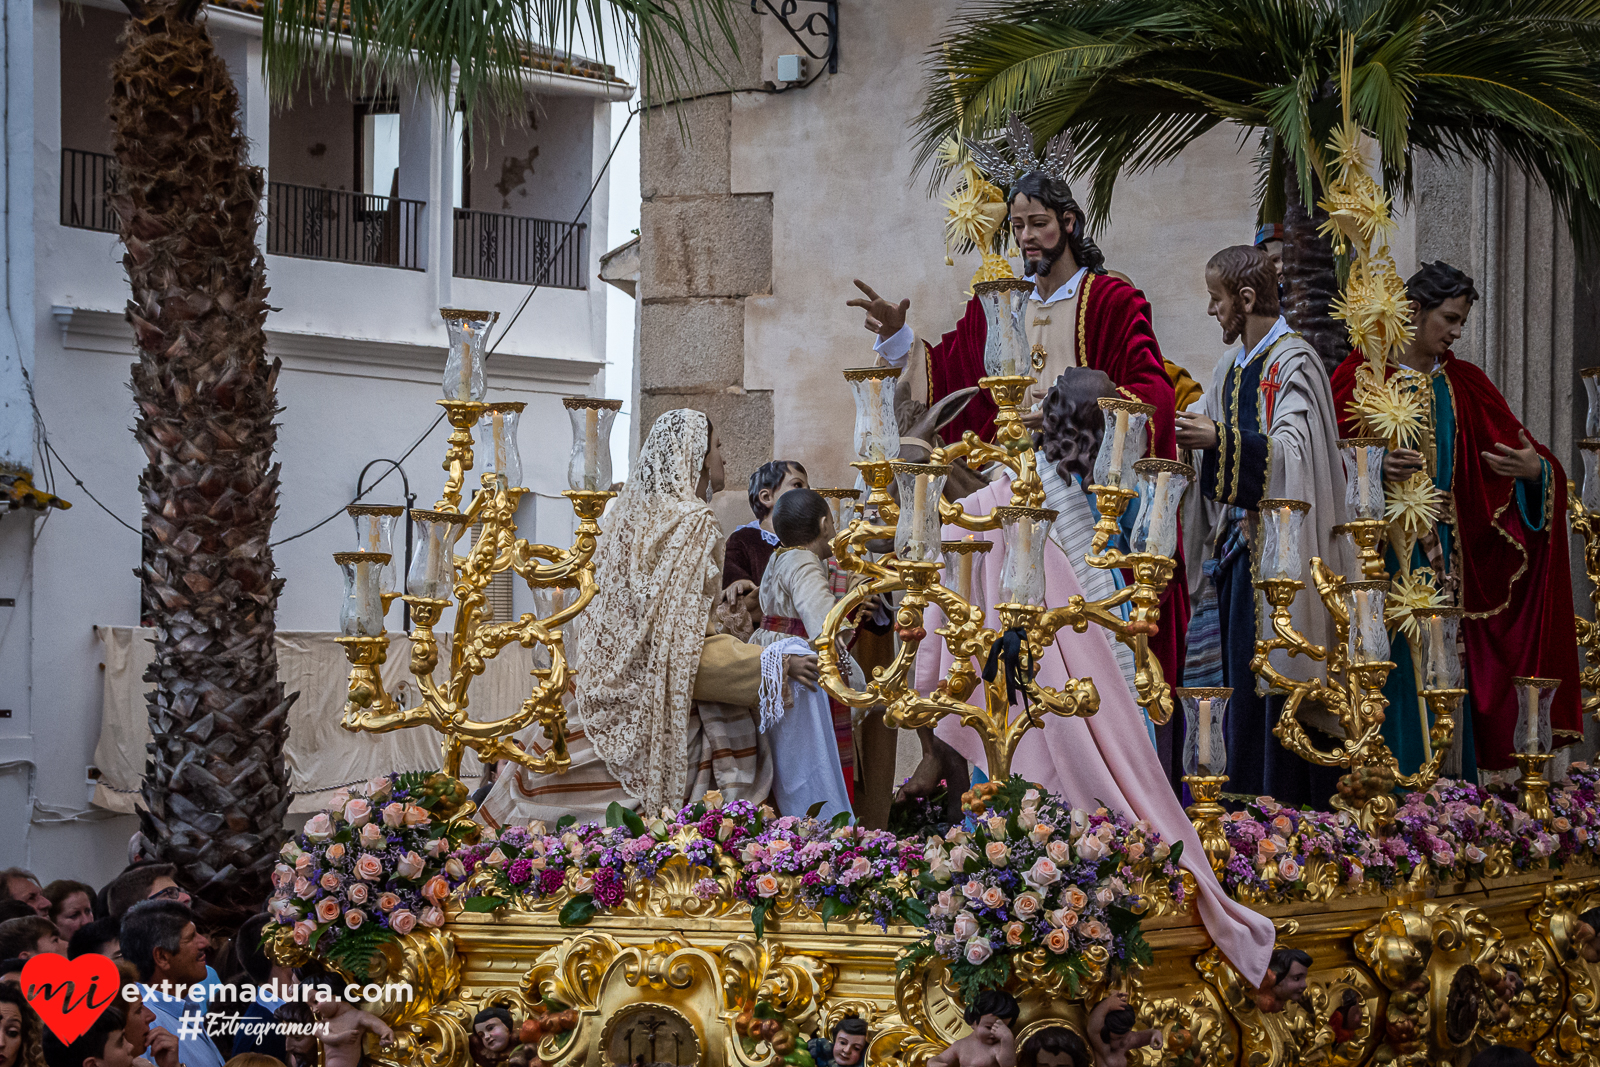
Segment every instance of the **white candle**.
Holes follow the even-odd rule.
[[[375,636],[371,626],[371,620],[376,613],[371,602],[369,576],[370,565],[368,561],[361,560],[356,562],[355,584],[357,625],[356,633],[366,636]]]
[[[1526,732],[1522,742],[1522,752],[1527,753],[1536,753],[1538,749],[1538,728],[1537,687],[1531,686],[1525,686],[1523,696],[1524,706],[1528,708]]]
[[[592,491],[602,489],[598,484],[599,474],[599,410],[593,406],[585,410],[585,446],[584,479],[585,488]]]
[[[1367,622],[1369,613],[1368,608],[1369,594],[1367,590],[1357,589],[1354,594],[1356,613],[1356,618],[1351,622],[1357,636],[1356,643],[1358,653],[1357,662],[1365,663],[1371,661],[1372,651],[1366,647],[1366,640],[1369,632]]]
[[[908,551],[913,543],[917,545],[919,550],[925,547],[924,531],[926,515],[928,488],[930,475],[917,473],[914,480],[914,489],[912,519],[912,527],[908,541]],[[910,553],[916,560],[924,557],[915,550]]]
[[[379,551],[380,545],[380,516],[370,515],[366,517],[369,524],[369,531],[367,551]]]
[[[869,380],[865,383],[868,397],[868,438],[864,445],[868,460],[880,461],[884,458],[885,452],[882,446],[882,405],[877,382]]]
[[[1356,445],[1357,487],[1358,495],[1362,503],[1361,506],[1365,509],[1367,502],[1370,488],[1368,484],[1368,451],[1366,445]]]
[[[970,601],[974,552],[962,552],[959,556],[959,568],[958,593],[962,600]],[[973,541],[972,535],[967,535],[965,541],[969,543]]]
[[[501,411],[497,410],[492,413],[492,436],[495,459],[495,472],[500,475],[506,475],[506,447],[503,415]]]
[[[470,401],[472,397],[472,365],[470,340],[462,342],[460,371],[461,379],[459,401]],[[464,322],[462,328],[466,337],[470,339],[472,335],[472,329],[470,324]]]
[[[1112,486],[1121,486],[1124,448],[1128,427],[1128,414],[1126,410],[1119,409],[1116,413],[1110,468],[1108,479]]]
[[[1031,567],[1032,542],[1032,521],[1024,515],[1018,522],[1018,545],[1020,557],[1017,575],[1019,581],[1023,581],[1024,569]]]
[[[1444,648],[1443,619],[1439,616],[1429,616],[1429,630],[1430,634],[1429,651],[1431,681],[1435,687],[1448,684],[1448,680],[1444,678],[1446,658]]]
[[[1198,728],[1197,747],[1197,759],[1199,774],[1209,775],[1211,748],[1211,698],[1201,698],[1198,703],[1197,724]]]
[[[1157,475],[1156,484],[1151,506],[1151,514],[1146,540],[1146,552],[1158,552],[1159,548],[1164,547],[1165,519],[1165,509],[1171,475],[1169,471],[1160,471]]]
[[[1277,525],[1277,570],[1280,577],[1287,578],[1293,569],[1295,547],[1291,543],[1290,532],[1292,528],[1293,509],[1279,508],[1274,518]]]

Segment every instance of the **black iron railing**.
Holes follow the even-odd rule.
[[[60,221],[62,225],[104,232],[119,232],[120,220],[110,203],[118,191],[116,163],[112,155],[63,148],[62,153],[62,171],[60,197]]]
[[[585,225],[549,220],[459,209],[454,214],[453,255],[453,276],[536,285],[552,288],[585,289],[587,280],[583,244]]]
[[[422,201],[273,182],[269,183],[267,249],[271,254],[421,270],[421,235]]]

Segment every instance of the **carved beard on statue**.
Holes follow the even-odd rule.
[[[1032,278],[1040,278],[1047,277],[1052,269],[1061,259],[1069,247],[1069,236],[1063,227],[1063,234],[1056,246],[1043,252],[1038,258],[1025,259],[1024,266],[1025,276]]]
[[[1243,309],[1239,294],[1235,292],[1230,313],[1220,321],[1223,331],[1225,345],[1232,345],[1240,341],[1243,336],[1246,320],[1246,315]]]

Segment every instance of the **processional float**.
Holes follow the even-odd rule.
[[[1144,456],[1151,407],[1118,397],[1101,400],[1106,429],[1089,488],[1100,516],[1086,565],[1122,571],[1127,583],[1111,597],[1046,607],[1043,562],[1052,522],[1019,406],[1034,382],[1022,320],[1030,284],[997,278],[976,287],[990,322],[983,385],[999,407],[993,442],[968,434],[917,464],[899,462],[892,368],[851,369],[861,489],[822,490],[838,510],[837,560],[851,582],[815,643],[827,692],[900,728],[928,727],[949,716],[978,733],[997,782],[1044,715],[1096,715],[1097,679],[1076,677],[1053,689],[1026,670],[983,672],[989,660],[1035,661],[1063,630],[1102,629],[1134,653],[1136,702],[1159,724],[1183,708],[1189,810],[1211,865],[1234,895],[1273,917],[1281,944],[1312,954],[1307,995],[1286,1007],[1254,988],[1209,943],[1182,880],[1164,880],[1149,858],[1120,869],[1142,875],[1124,899],[1149,961],[1076,951],[1066,969],[1047,944],[1017,950],[999,979],[1022,1003],[1018,1040],[1050,1024],[1085,1030],[1086,1006],[1118,987],[1167,1044],[1134,1054],[1144,1064],[1444,1064],[1494,1041],[1532,1049],[1541,1063],[1594,1063],[1600,1042],[1600,969],[1584,913],[1600,904],[1600,820],[1592,793],[1551,785],[1550,679],[1520,679],[1517,803],[1442,783],[1464,694],[1459,610],[1421,575],[1388,576],[1383,559],[1443,506],[1420,485],[1384,486],[1383,455],[1413,430],[1393,415],[1406,396],[1382,382],[1381,363],[1406,337],[1399,278],[1383,245],[1388,203],[1366,171],[1347,115],[1325,205],[1353,266],[1339,310],[1372,363],[1357,396],[1370,436],[1341,442],[1359,572],[1345,575],[1293,552],[1309,504],[1262,501],[1260,590],[1271,614],[1252,667],[1285,701],[1275,734],[1307,761],[1346,769],[1331,814],[1299,813],[1224,794],[1227,689],[1174,689],[1150,651],[1178,542],[1178,511],[1193,468]],[[354,505],[358,547],[335,557],[347,579],[341,638],[352,667],[342,726],[372,733],[425,725],[441,735],[443,775],[392,779],[311,822],[282,865],[273,952],[294,963],[319,955],[363,979],[412,982],[412,1002],[373,1004],[400,1037],[371,1058],[400,1067],[465,1063],[473,1013],[496,1004],[523,1018],[567,1020],[533,1032],[547,1067],[627,1062],[804,1067],[797,1039],[857,1014],[871,1027],[868,1063],[918,1067],[964,1032],[958,988],[975,975],[973,950],[953,958],[922,930],[950,859],[980,835],[1020,832],[988,816],[925,844],[927,864],[891,867],[862,897],[906,904],[889,915],[822,901],[808,875],[789,874],[739,835],[777,821],[710,798],[679,813],[616,813],[612,826],[482,830],[455,779],[466,750],[558,778],[569,764],[565,696],[583,680],[568,664],[561,631],[596,594],[592,559],[610,495],[609,433],[618,402],[569,397],[574,433],[566,493],[578,522],[570,548],[534,544],[516,535],[522,477],[515,432],[522,405],[487,401],[483,354],[493,313],[447,310],[445,491],[433,509],[411,511],[417,546],[403,577],[390,547],[400,508]],[[346,916],[322,920],[317,877],[334,844],[401,840],[418,822],[423,837],[400,861],[380,933]],[[1405,776],[1383,738],[1391,633],[1415,640],[1426,752],[1420,769]],[[835,650],[852,613],[872,597],[893,598],[897,647],[892,661],[852,689]],[[517,710],[473,717],[469,691],[490,658],[528,648],[532,691]],[[981,517],[942,497],[954,462],[1010,474],[1011,503]],[[401,708],[384,684],[385,613],[397,597],[411,605],[409,668],[419,699]],[[1571,510],[1591,579],[1597,578],[1600,439],[1584,441],[1585,488]],[[992,542],[942,539],[943,527],[1001,534],[1002,575],[992,614],[974,599],[973,564]],[[509,571],[529,586],[537,610],[514,619],[485,617],[487,583]],[[1290,608],[1308,589],[1333,622],[1334,642],[1318,647],[1293,627]],[[911,684],[924,644],[941,641],[955,662],[929,693]],[[1589,707],[1600,700],[1600,628],[1580,619]],[[817,848],[874,850],[865,831],[815,829]],[[1320,677],[1299,681],[1273,667],[1278,650],[1324,664]],[[630,858],[587,867],[571,858],[627,838]],[[1600,397],[1591,376],[1590,438],[1600,438]]]

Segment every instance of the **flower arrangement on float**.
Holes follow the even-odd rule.
[[[274,891],[267,908],[280,928],[288,927],[293,943],[362,978],[378,946],[418,930],[442,927],[451,887],[444,873],[450,854],[477,834],[479,828],[469,820],[449,818],[466,800],[465,788],[451,777],[436,773],[393,773],[335,794],[331,807],[309,818],[301,833],[284,845],[273,874]]]
[[[1220,877],[1227,894],[1245,902],[1281,902],[1316,895],[1329,895],[1334,887],[1345,887],[1354,892],[1367,885],[1388,886],[1396,880],[1396,866],[1379,842],[1363,831],[1347,813],[1294,809],[1279,804],[1271,797],[1260,797],[1224,817],[1223,828],[1233,852]]]
[[[1103,807],[1091,812],[1073,809],[1015,776],[1003,785],[988,782],[963,799],[971,816],[962,826],[926,840],[923,853],[929,868],[922,882],[931,888],[927,939],[907,954],[901,965],[910,966],[931,955],[940,955],[967,1003],[980,989],[1004,986],[1021,963],[1057,978],[1070,993],[1099,966],[1120,970],[1150,961],[1150,950],[1142,935],[1139,917],[1148,907],[1140,892],[1154,888],[1181,903],[1185,891],[1178,861],[1183,845],[1165,842],[1146,822],[1135,823]]]

